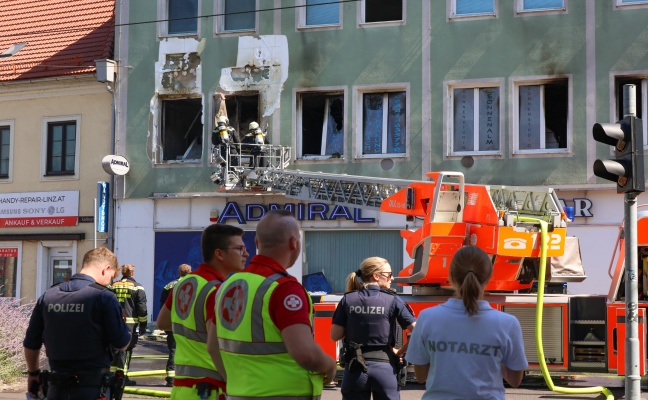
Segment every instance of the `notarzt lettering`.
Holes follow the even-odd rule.
[[[385,307],[365,306],[350,306],[349,309],[349,313],[352,314],[385,314]]]
[[[470,343],[451,341],[429,341],[428,344],[429,350],[435,352],[445,352],[473,354],[497,357],[500,353],[500,346],[494,346],[486,344]]]
[[[47,311],[50,312],[83,312],[84,310],[84,304],[80,303],[82,304],[48,304]]]

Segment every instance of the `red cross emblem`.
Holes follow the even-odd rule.
[[[195,289],[191,282],[185,282],[179,289],[177,296],[177,300],[176,305],[179,313],[184,314],[188,312],[191,304]]]
[[[246,290],[238,285],[233,285],[225,293],[221,302],[220,312],[223,319],[229,323],[235,325],[242,317],[246,302]]]

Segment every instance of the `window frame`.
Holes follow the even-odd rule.
[[[254,0],[255,6],[255,25],[253,29],[245,29],[228,31],[224,30],[225,24],[225,2],[228,0],[214,0],[214,13],[216,16],[213,23],[214,37],[219,36],[225,36],[229,35],[234,36],[248,35],[251,33],[259,34],[259,0]]]
[[[357,23],[358,27],[379,27],[401,25],[405,25],[407,22],[407,0],[401,0],[402,4],[402,20],[396,20],[373,22],[366,22],[366,0],[360,0],[357,4]]]
[[[197,0],[197,28],[195,33],[170,33],[168,28],[170,15],[169,14],[169,0],[157,0],[157,18],[158,20],[157,25],[158,37],[191,37],[200,38],[201,24],[200,12],[202,4],[202,0]]]
[[[401,160],[409,160],[410,154],[410,134],[411,94],[410,85],[407,81],[403,83],[397,83],[378,85],[359,85],[353,87],[353,93],[354,121],[353,128],[354,135],[353,144],[354,148],[352,150],[354,159],[359,161],[364,160],[373,161],[377,159],[395,158]],[[380,93],[386,94],[391,92],[405,92],[406,98],[405,130],[406,134],[405,143],[405,153],[362,154],[363,144],[363,128],[364,124],[363,117],[363,94]]]
[[[524,9],[524,4],[525,0],[515,0],[515,11],[517,15],[535,15],[540,14],[544,15],[553,14],[562,14],[567,13],[567,4],[568,0],[562,0],[563,4],[561,8],[550,8],[532,9],[528,10]]]
[[[493,0],[493,12],[491,13],[460,14],[457,14],[457,0],[446,0],[447,19],[448,21],[457,20],[470,20],[491,19],[498,18],[499,12],[499,0]]]
[[[68,115],[70,116],[44,117],[43,116],[41,128],[42,132],[41,161],[40,181],[79,180],[79,166],[81,154],[80,150],[81,132],[81,115]],[[67,174],[48,174],[49,138],[49,125],[53,123],[67,122],[68,121],[74,121],[76,125],[75,142],[75,164],[73,173]]]
[[[0,183],[13,183],[13,165],[14,141],[14,119],[10,120],[0,120],[0,127],[8,127],[9,131],[9,148],[8,169],[8,173],[6,177],[0,175]],[[0,147],[2,144],[0,141]]]
[[[204,156],[205,136],[205,125],[204,121],[205,117],[205,104],[203,96],[199,94],[195,94],[193,95],[182,96],[174,95],[159,95],[158,98],[157,112],[154,117],[157,122],[155,151],[154,158],[154,165],[159,166],[168,166],[193,165],[202,164]],[[163,141],[164,121],[164,103],[168,101],[190,100],[193,99],[201,99],[202,115],[199,119],[201,124],[203,125],[201,134],[202,140],[200,155],[200,159],[189,158],[182,160],[164,160],[164,145]]]
[[[311,25],[306,25],[307,17],[306,13],[307,7],[307,0],[296,0],[296,6],[297,6],[295,15],[296,17],[296,31],[305,30],[313,31],[318,30],[329,30],[342,29],[343,14],[343,10],[342,3],[338,4],[338,24]]]
[[[448,81],[444,82],[444,92],[446,101],[444,104],[446,118],[444,122],[444,142],[446,150],[446,155],[447,159],[458,158],[469,156],[483,158],[500,158],[504,156],[505,140],[504,142],[505,128],[505,82],[503,78],[496,79]],[[483,88],[498,88],[499,92],[500,102],[498,115],[499,121],[499,130],[497,134],[499,145],[499,150],[454,152],[453,148],[454,140],[454,89],[480,89]]]
[[[346,86],[334,86],[330,87],[302,88],[293,89],[293,112],[295,116],[295,131],[293,132],[295,153],[293,159],[297,162],[327,162],[338,163],[342,162],[347,158],[348,150],[347,142],[349,133],[348,112],[348,91]],[[304,156],[302,152],[303,137],[302,118],[302,95],[307,94],[316,94],[319,93],[332,95],[337,92],[343,96],[344,106],[343,116],[344,120],[344,128],[343,153],[340,158],[335,158],[330,155],[312,155]]]
[[[616,80],[619,78],[641,80],[642,105],[641,110],[644,146],[643,145],[644,151],[648,150],[648,71],[638,71],[631,73],[615,74],[611,76],[610,83],[610,90],[611,96],[609,104],[610,104],[610,122],[616,122],[624,117],[621,115],[617,114],[620,105],[620,101],[616,91]]]
[[[519,77],[510,78],[509,86],[510,90],[509,94],[510,98],[510,131],[512,136],[510,142],[510,150],[512,155],[516,157],[567,157],[573,154],[573,81],[571,74],[563,74],[561,75],[541,76]],[[549,149],[545,148],[528,150],[520,150],[519,145],[519,115],[520,111],[519,96],[519,88],[522,86],[544,85],[561,80],[567,80],[567,120],[566,133],[567,135],[565,148]],[[541,126],[546,126],[544,115]]]

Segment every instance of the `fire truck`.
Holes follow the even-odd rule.
[[[608,269],[612,284],[607,295],[571,295],[563,292],[545,293],[547,287],[561,287],[568,282],[579,282],[586,278],[580,257],[578,238],[566,235],[569,220],[554,190],[547,187],[529,187],[468,184],[460,172],[445,171],[428,173],[425,181],[414,181],[289,170],[290,149],[282,146],[265,145],[266,168],[248,168],[230,164],[230,154],[220,155],[219,190],[231,192],[262,191],[278,193],[297,200],[324,202],[404,215],[402,235],[413,263],[403,268],[394,280],[399,286],[410,288],[401,297],[417,314],[423,309],[443,303],[453,294],[448,278],[448,269],[454,253],[464,245],[476,245],[490,255],[494,266],[492,279],[486,288],[488,301],[494,308],[517,317],[522,327],[526,355],[532,370],[540,370],[542,365],[555,373],[580,373],[584,372],[625,374],[625,352],[626,320],[624,259],[625,241],[621,230]],[[315,299],[315,341],[330,355],[336,359],[340,344],[330,339],[331,317],[343,294],[327,294]],[[638,233],[637,248],[639,264],[640,299],[646,295],[646,266],[648,262],[648,206],[638,208]],[[646,336],[645,315],[648,302],[640,300],[638,311],[640,348],[640,375],[646,375]]]

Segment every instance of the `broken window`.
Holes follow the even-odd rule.
[[[196,34],[198,27],[198,0],[168,0],[168,11],[167,15],[168,21],[168,26],[167,30],[169,35],[189,34]]]
[[[162,162],[176,162],[200,160],[202,155],[202,136],[203,131],[202,116],[202,100],[199,98],[191,98],[187,99],[163,99],[161,106],[161,125],[160,145],[162,149],[160,158]]]
[[[57,122],[51,122],[47,124],[47,146],[46,175],[75,175],[75,164],[77,135],[77,121],[59,121]]]
[[[364,0],[364,15],[366,23],[392,21],[399,21],[403,20],[403,0]]]
[[[332,158],[339,158],[344,155],[344,92],[332,92],[327,93],[300,93],[299,102],[300,124],[299,128],[301,132],[301,145],[299,149],[299,156],[305,158],[309,157],[328,156]]]
[[[222,31],[226,32],[235,31],[255,30],[256,22],[255,24],[256,18],[255,14],[256,10],[256,0],[221,0],[223,3],[223,18]]]
[[[11,126],[0,126],[0,178],[8,178],[9,176],[10,159],[11,149],[10,145],[11,135]]]
[[[617,110],[616,111],[616,120],[620,120],[624,118],[624,103],[623,86],[627,84],[635,84],[636,107],[635,111],[636,117],[642,120],[643,133],[644,139],[644,147],[648,147],[648,118],[642,117],[648,115],[648,79],[645,77],[629,77],[615,77],[615,89]]]
[[[477,88],[457,88],[451,89],[451,99],[452,115],[450,139],[451,143],[451,154],[470,152],[499,152],[500,137],[500,87],[479,87]]]
[[[234,95],[227,95],[225,101],[226,102],[227,116],[230,124],[238,133],[241,139],[244,135],[248,133],[249,123],[254,121],[260,124],[259,117],[259,98],[258,93],[254,92],[252,93],[238,93]],[[260,128],[265,129],[265,127]]]
[[[564,9],[564,0],[519,0],[518,11],[523,12],[536,11],[559,10]]]
[[[385,93],[364,93],[362,107],[362,155],[383,154],[406,154],[406,92],[387,92]]]
[[[334,1],[333,3],[329,0],[306,0],[305,15],[305,25],[308,26],[334,25],[338,25],[340,21],[340,5]]]
[[[556,149],[566,149],[567,147],[569,100],[568,79],[561,79],[541,84],[527,85],[519,85],[518,90],[519,112],[518,120],[518,145],[516,150],[522,152],[526,151]]]
[[[452,17],[472,16],[489,15],[493,15],[495,12],[494,0],[452,0]]]

